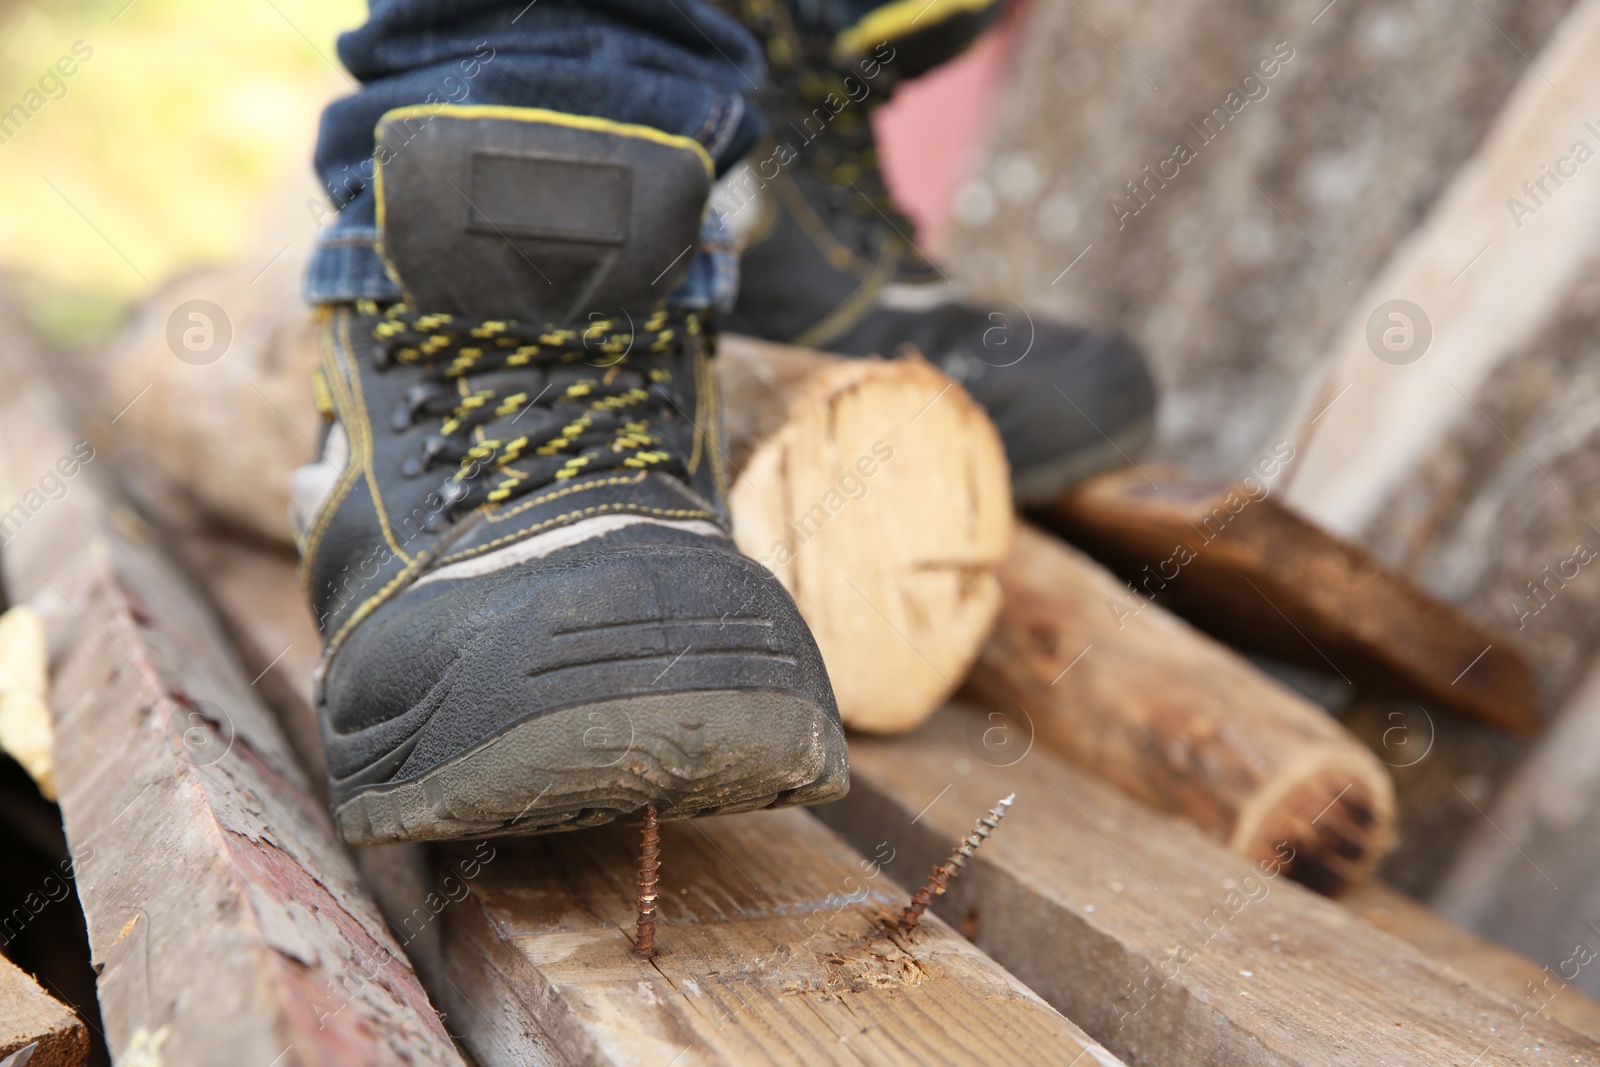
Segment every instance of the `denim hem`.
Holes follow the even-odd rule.
[[[377,233],[373,227],[354,224],[343,215],[320,236],[305,274],[303,294],[309,304],[353,303],[358,300],[399,301],[403,295],[376,251]],[[719,211],[708,209],[702,224],[698,245],[683,281],[667,298],[668,305],[681,309],[730,311],[738,292],[738,259],[731,236]]]

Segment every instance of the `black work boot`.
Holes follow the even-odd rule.
[[[909,343],[957,380],[986,408],[1005,441],[1018,503],[1043,504],[1077,481],[1128,461],[1152,433],[1156,391],[1141,353],[1122,337],[1058,324],[1007,302],[973,302],[914,246],[914,225],[893,206],[878,163],[870,116],[899,80],[922,73],[961,50],[998,14],[1001,5],[947,4],[915,22],[916,8],[886,7],[833,39],[797,29],[780,0],[724,0],[766,45],[770,79],[760,98],[772,129],[772,139],[723,180],[714,200],[729,217],[741,248],[741,287],[736,309],[723,323],[728,330],[855,355],[892,355]]]
[[[304,579],[328,645],[319,673],[319,704],[336,820],[347,841],[366,843],[544,831],[600,824],[656,804],[664,818],[821,802],[847,790],[845,742],[819,650],[786,591],[728,539],[712,340],[702,315],[667,309],[663,300],[686,275],[710,186],[711,160],[696,142],[652,130],[532,110],[425,108],[390,112],[378,126],[378,245],[405,301],[328,308],[319,390],[332,417],[323,462],[296,475]]]

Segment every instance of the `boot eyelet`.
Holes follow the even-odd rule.
[[[417,478],[425,472],[426,466],[420,457],[413,455],[405,458],[401,465],[400,470],[401,476],[409,480]]]

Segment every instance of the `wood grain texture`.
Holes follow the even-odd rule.
[[[975,1064],[1049,1062],[1111,1065],[1120,1062],[937,919],[908,938],[888,931],[908,892],[804,812],[789,809],[662,826],[662,895],[656,959],[648,964],[631,953],[639,831],[628,826],[495,844],[496,855],[469,884],[470,896],[443,914],[455,1018],[472,1011],[469,999],[483,981],[516,991],[541,1037],[469,1048],[486,1067],[537,1061],[543,1040],[555,1043],[572,1062],[630,1064]],[[440,851],[445,862],[464,863],[464,847]]]
[[[1525,737],[1539,727],[1535,678],[1525,658],[1507,641],[1436,598],[1362,549],[1287,511],[1260,480],[1245,484],[1198,478],[1178,468],[1147,466],[1094,478],[1039,514],[1040,521],[1101,560],[1140,591],[1222,640],[1322,672],[1331,672],[1376,695],[1412,699],[1454,710]]]
[[[1295,1065],[1399,1064],[1448,1067],[1600,1063],[1600,1045],[1535,1015],[1520,1019],[1517,1007],[1361,920],[1348,909],[1289,881],[1274,861],[1255,863],[1218,846],[1184,823],[1155,814],[1037,747],[1006,767],[984,763],[984,748],[971,742],[986,721],[972,710],[953,705],[917,732],[891,741],[860,738],[852,748],[852,793],[818,813],[861,849],[884,841],[897,850],[894,872],[931,867],[997,798],[1015,791],[1012,812],[933,910],[971,932],[976,944],[1134,1067],[1180,1064]]]
[[[1540,54],[1572,0],[1473,0],[1477,10],[1446,0],[1345,0],[1302,3],[1076,0],[1031,5],[1020,30],[1000,113],[957,203],[947,272],[982,295],[1023,303],[1031,312],[1124,329],[1149,350],[1164,389],[1156,454],[1214,474],[1237,477],[1284,435],[1278,423],[1324,360],[1335,335],[1360,326],[1381,302],[1399,297],[1434,306],[1409,283],[1383,276],[1396,248],[1471,161],[1512,87],[1548,78],[1581,100],[1586,92]],[[1521,292],[1515,278],[1485,282],[1476,275],[1496,254],[1539,255],[1516,234],[1504,201],[1570,149],[1592,111],[1562,118],[1558,141],[1526,157],[1513,173],[1484,176],[1500,228],[1490,237],[1463,231],[1427,284],[1440,293],[1489,242],[1496,246],[1453,290],[1467,303],[1494,288]],[[1398,437],[1416,416],[1402,409],[1386,425]],[[1357,463],[1344,468],[1355,482],[1370,477],[1372,467]],[[1376,371],[1392,371],[1365,349],[1360,355]],[[1431,396],[1459,400],[1442,380]]]
[[[1039,530],[1024,526],[1000,577],[1005,599],[1001,616],[969,682],[968,693],[995,714],[1004,731],[984,735],[1013,744],[1017,736],[1032,737],[1156,809],[1183,817],[1253,860],[1269,860],[1284,841],[1296,851],[1289,875],[1324,892],[1337,892],[1365,876],[1391,843],[1395,804],[1387,772],[1370,751],[1317,708],[1261,675],[1236,655],[1135,595],[1083,555]]]
[[[1425,905],[1373,879],[1355,890],[1341,901],[1368,922],[1410,944],[1434,960],[1455,969],[1486,990],[1497,993],[1514,1004],[1519,1012],[1541,1013],[1600,1044],[1600,1004],[1584,992],[1569,985],[1527,957],[1474,934],[1450,922]]]
[[[1600,187],[1584,178],[1555,186],[1543,169],[1598,148],[1600,75],[1591,59],[1600,47],[1600,3],[1576,2],[1542,51],[1530,50],[1516,90],[1475,153],[1376,282],[1371,302],[1340,327],[1318,395],[1307,397],[1293,424],[1302,458],[1285,500],[1324,526],[1357,538],[1380,558],[1520,647],[1534,666],[1546,719],[1571,701],[1600,652],[1600,532],[1593,502],[1600,479]],[[1385,874],[1415,896],[1433,897],[1468,837],[1487,827],[1456,784],[1486,813],[1528,753],[1528,746],[1494,742],[1467,724],[1440,718],[1435,752],[1416,772],[1433,772],[1439,788],[1421,782],[1400,792],[1411,862]],[[1364,335],[1365,317],[1379,299],[1411,300],[1430,320],[1433,341],[1424,356],[1402,367],[1376,359]],[[1516,946],[1542,962],[1565,961],[1578,934],[1565,921]],[[1553,918],[1549,909],[1529,908],[1530,915],[1505,914],[1497,938],[1526,919]],[[1540,180],[1547,188],[1530,199],[1522,183]],[[1513,854],[1507,869],[1526,866]]]
[[[31,1045],[35,1047],[28,1060],[30,1067],[78,1067],[85,1063],[89,1050],[88,1031],[75,1013],[46,992],[26,973],[0,955],[0,1061]]]
[[[446,1022],[483,1066],[555,1063],[817,1063],[1071,1062],[1109,1066],[1117,1061],[941,923],[910,939],[878,937],[876,923],[894,916],[910,894],[882,873],[886,852],[864,859],[803,812],[785,811],[664,825],[659,957],[648,965],[630,953],[639,844],[637,827],[613,827],[537,838],[422,849],[409,845],[360,850],[360,862],[408,954],[446,1009]],[[303,706],[279,708],[292,732],[309,728],[315,629],[287,559],[244,546],[214,543],[189,558],[207,561],[206,581],[242,642],[245,658],[284,683],[269,690]],[[292,647],[273,664],[281,640]]]
[[[9,538],[4,559],[7,583],[17,601],[31,603],[45,619],[54,658],[55,758],[60,801],[96,969],[107,1043],[116,1059],[177,1065],[215,1062],[220,1049],[240,1064],[459,1064],[459,1057],[333,832],[331,821],[200,598],[159,553],[156,535],[97,483],[105,463],[91,458],[66,481],[66,491],[44,499]],[[54,400],[13,351],[4,362],[10,387],[0,404],[0,473],[6,499],[22,499],[74,444],[55,415]]]
[[[819,644],[846,725],[883,734],[912,728],[952,695],[965,676],[1001,605],[996,571],[1010,546],[1014,525],[1003,446],[985,414],[953,380],[920,359],[845,359],[729,336],[718,357],[731,450],[738,474],[728,502],[740,550],[770,568],[793,596]]]

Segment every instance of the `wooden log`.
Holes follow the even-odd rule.
[[[738,545],[774,572],[795,598],[818,642],[847,725],[887,733],[915,726],[958,688],[1000,606],[995,570],[1009,546],[1013,523],[1003,447],[984,413],[953,380],[919,359],[851,360],[725,335],[716,364],[722,387],[730,466],[736,475],[728,502]],[[98,414],[111,419],[137,393],[140,399],[120,415],[113,451],[145,509],[176,530],[222,525],[292,547],[288,491],[293,470],[311,455],[319,424],[310,383],[319,355],[308,311],[281,280],[299,273],[281,268],[258,290],[244,269],[228,268],[178,280],[149,300],[110,349]],[[172,357],[166,330],[169,309],[200,298],[222,309],[236,340],[223,360],[198,367]]]
[[[638,829],[625,827],[424,850],[405,845],[362,850],[362,863],[404,946],[447,1010],[447,1022],[484,1066],[533,1063],[801,1063],[911,1063],[1072,1062],[1110,1067],[1118,1061],[940,922],[909,940],[884,936],[879,929],[909,897],[881,871],[887,852],[866,860],[802,812],[786,810],[664,826],[659,958],[646,965],[631,954]],[[292,731],[308,728],[316,631],[287,559],[247,545],[213,543],[185,554],[202,565],[247,659],[285,684],[269,690],[299,705],[282,708]],[[899,865],[912,878],[926,873]]]
[[[995,742],[992,760],[1017,759],[1036,734],[1039,741],[1158,810],[1181,816],[1253,860],[1270,861],[1285,843],[1294,850],[1289,875],[1324,893],[1336,893],[1363,878],[1390,845],[1394,815],[1393,788],[1384,768],[1365,747],[1312,705],[1263,676],[1234,654],[1145,602],[1076,551],[1048,535],[1025,525],[1000,576],[1006,606],[968,684],[973,697],[992,711],[996,727],[980,738]]]
[[[1178,468],[1147,466],[1094,478],[1039,514],[1040,521],[1101,560],[1146,595],[1224,641],[1339,677],[1376,695],[1413,699],[1452,709],[1522,736],[1538,728],[1536,683],[1528,663],[1510,643],[1434,597],[1357,546],[1327,532],[1283,507],[1264,480],[1231,483],[1197,477]]]
[[[202,602],[155,548],[155,534],[98,483],[104,465],[93,445],[66,435],[53,398],[14,350],[6,353],[7,390],[0,404],[0,498],[19,505],[7,512],[5,579],[15,601],[31,604],[45,620],[54,656],[55,778],[95,965],[106,1043],[119,1063],[212,1064],[223,1049],[231,1062],[289,1065],[372,1063],[460,1064],[460,1058],[336,837],[328,813],[309,792],[306,779]]]
[[[847,726],[881,734],[913,728],[952,694],[966,675],[1000,608],[1000,589],[995,573],[1010,546],[1014,524],[1003,448],[984,412],[949,378],[916,357],[893,360],[832,358],[808,350],[728,337],[719,356],[730,451],[738,476],[729,498],[736,539],[743,552],[767,565],[792,594],[818,641]]]
[[[89,1051],[88,1031],[75,1013],[46,992],[26,973],[0,955],[0,1061],[11,1062],[8,1058],[26,1049],[32,1049],[25,1057],[18,1057],[16,1062],[25,1062],[32,1067],[79,1067],[86,1062]]]
[[[1567,986],[1554,996],[1549,971],[1525,956],[1476,935],[1446,920],[1431,908],[1373,879],[1348,894],[1341,902],[1381,930],[1407,942],[1436,961],[1459,972],[1483,988],[1496,993],[1515,1004],[1520,1011],[1541,1012],[1570,1029],[1600,1044],[1600,1004],[1576,987]],[[1530,998],[1530,989],[1541,991],[1542,997]]]
[[[1226,1064],[1232,1067],[1398,1063],[1447,1067],[1600,1063],[1595,1043],[1479,987],[1353,914],[1282,877],[1289,850],[1260,863],[1224,850],[1184,823],[1152,812],[1039,748],[1005,767],[990,764],[971,727],[987,722],[976,710],[951,706],[915,733],[890,740],[859,738],[852,746],[852,792],[843,800],[817,811],[859,849],[883,842],[898,850],[894,870],[920,870],[938,860],[996,798],[1016,792],[1010,815],[933,909],[971,934],[975,943],[1131,1065]]]

